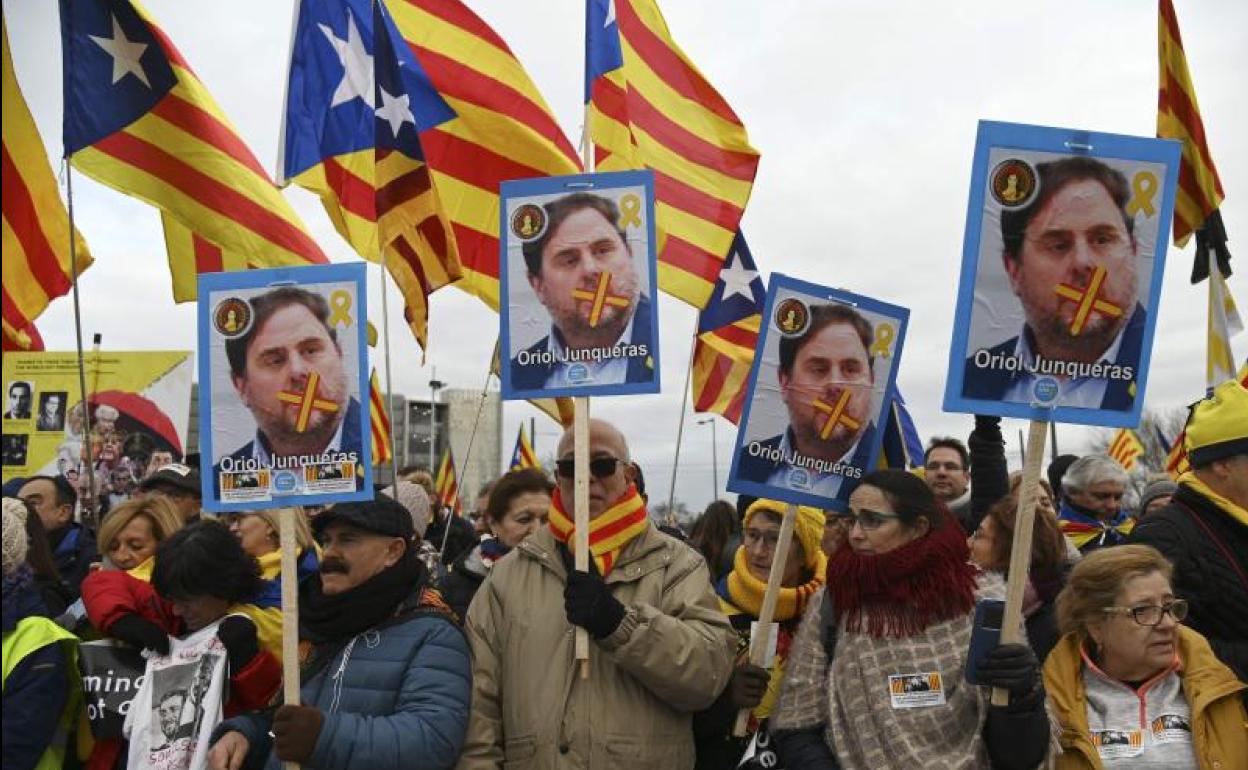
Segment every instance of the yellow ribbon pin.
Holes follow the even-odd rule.
[[[641,222],[640,217],[641,203],[640,199],[637,195],[629,193],[622,196],[620,200],[620,207],[621,213],[619,224],[620,228],[637,227],[641,227]]]
[[[1136,173],[1132,180],[1132,197],[1125,209],[1127,215],[1134,217],[1137,212],[1143,211],[1146,217],[1152,218],[1157,212],[1152,202],[1158,188],[1158,179],[1153,172],[1145,170]]]
[[[352,303],[352,299],[348,291],[341,289],[331,292],[330,299],[331,313],[327,324],[332,328],[341,323],[345,327],[349,327],[353,324],[350,314]]]
[[[885,322],[877,325],[874,332],[874,340],[869,352],[872,357],[878,356],[884,358],[890,357],[891,351],[891,345],[895,336],[895,328],[890,324]]]

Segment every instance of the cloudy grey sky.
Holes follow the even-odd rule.
[[[739,113],[763,159],[743,225],[760,268],[841,287],[911,308],[911,324],[898,380],[922,435],[968,433],[970,417],[941,411],[976,121],[983,118],[1150,136],[1154,132],[1157,95],[1157,10],[1153,0],[1052,0],[1042,3],[864,0],[777,2],[663,0],[661,4],[674,37]],[[76,214],[98,262],[82,279],[84,333],[102,332],[105,347],[112,350],[194,348],[194,307],[173,305],[157,211],[75,175]],[[199,74],[266,168],[274,169],[291,21],[292,0],[216,0],[212,3],[148,0],[147,7]],[[1229,198],[1222,211],[1241,265],[1230,284],[1245,308],[1248,302],[1248,103],[1242,95],[1248,69],[1248,4],[1235,0],[1175,0],[1211,148]],[[583,7],[579,0],[467,0],[514,48],[575,144],[581,122]],[[478,301],[448,288],[432,300],[431,343],[426,366],[390,292],[395,390],[426,398],[431,371],[452,387],[479,388],[488,365],[497,317]],[[593,414],[621,423],[657,497],[665,499],[695,313],[666,296],[661,303],[663,394],[594,400]],[[1204,291],[1188,285],[1192,246],[1168,253],[1147,407],[1177,407],[1200,395],[1204,384]],[[45,0],[6,0],[5,9],[17,72],[51,156],[60,157],[61,63],[56,3]],[[676,497],[701,508],[712,495],[711,428],[688,419]],[[287,194],[315,237],[335,260],[354,259],[312,195],[292,188]],[[50,349],[73,349],[72,305],[67,297],[54,303],[38,324]],[[538,413],[521,402],[505,407],[502,455],[509,456],[517,425]],[[736,429],[718,420],[719,484],[723,486]],[[1058,427],[1060,449],[1079,452],[1090,433],[1079,427]],[[557,427],[538,414],[538,454],[553,451]],[[369,301],[380,315],[380,283],[374,270]],[[1248,334],[1235,341],[1239,358],[1248,353]],[[1024,424],[1007,420],[1007,438]]]

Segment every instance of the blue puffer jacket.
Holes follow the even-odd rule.
[[[471,693],[471,662],[464,634],[449,618],[418,610],[400,615],[399,619],[357,635],[301,687],[301,705],[317,707],[325,714],[325,720],[308,767],[326,770],[430,770],[452,767],[458,758],[466,731]],[[217,729],[214,739],[232,729],[241,732],[251,744],[246,766],[257,766],[259,757],[266,757],[265,770],[281,770],[269,736],[271,712],[258,712],[229,719]]]

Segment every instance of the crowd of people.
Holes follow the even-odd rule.
[[[1105,454],[1056,458],[1039,484],[1020,624],[1022,643],[980,645],[985,608],[1006,595],[1022,478],[1009,472],[998,418],[978,417],[968,439],[933,438],[920,469],[870,471],[849,495],[846,511],[828,511],[747,497],[712,503],[688,532],[651,519],[641,475],[622,430],[598,419],[589,425],[589,568],[575,568],[573,436],[560,439],[553,476],[538,467],[509,471],[480,494],[475,522],[437,505],[428,469],[408,469],[370,501],[338,503],[322,510],[272,509],[213,517],[200,511],[198,470],[175,463],[154,469],[92,529],[77,519],[77,490],[62,477],[36,476],[6,484],[3,506],[4,770],[187,768],[246,770],[292,762],[326,770],[424,768],[844,768],[1248,768],[1248,390],[1229,382],[1193,408],[1185,433],[1191,471],[1134,492],[1123,468]],[[80,655],[100,642],[142,651],[146,674],[120,730],[106,732],[85,717]],[[280,535],[283,517],[295,521],[299,640],[283,649]],[[298,702],[282,698],[282,658],[296,649],[300,674]],[[778,551],[785,515],[795,515],[787,553]],[[773,608],[763,609],[774,565],[780,585]],[[750,654],[754,634],[765,634],[763,660]],[[588,661],[578,662],[578,629],[588,638]],[[758,627],[767,611],[775,627]]]

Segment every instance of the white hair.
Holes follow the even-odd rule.
[[[1062,491],[1069,494],[1087,490],[1091,485],[1104,482],[1116,482],[1125,485],[1129,482],[1128,474],[1116,460],[1104,454],[1095,454],[1081,457],[1069,466],[1062,478]]]

